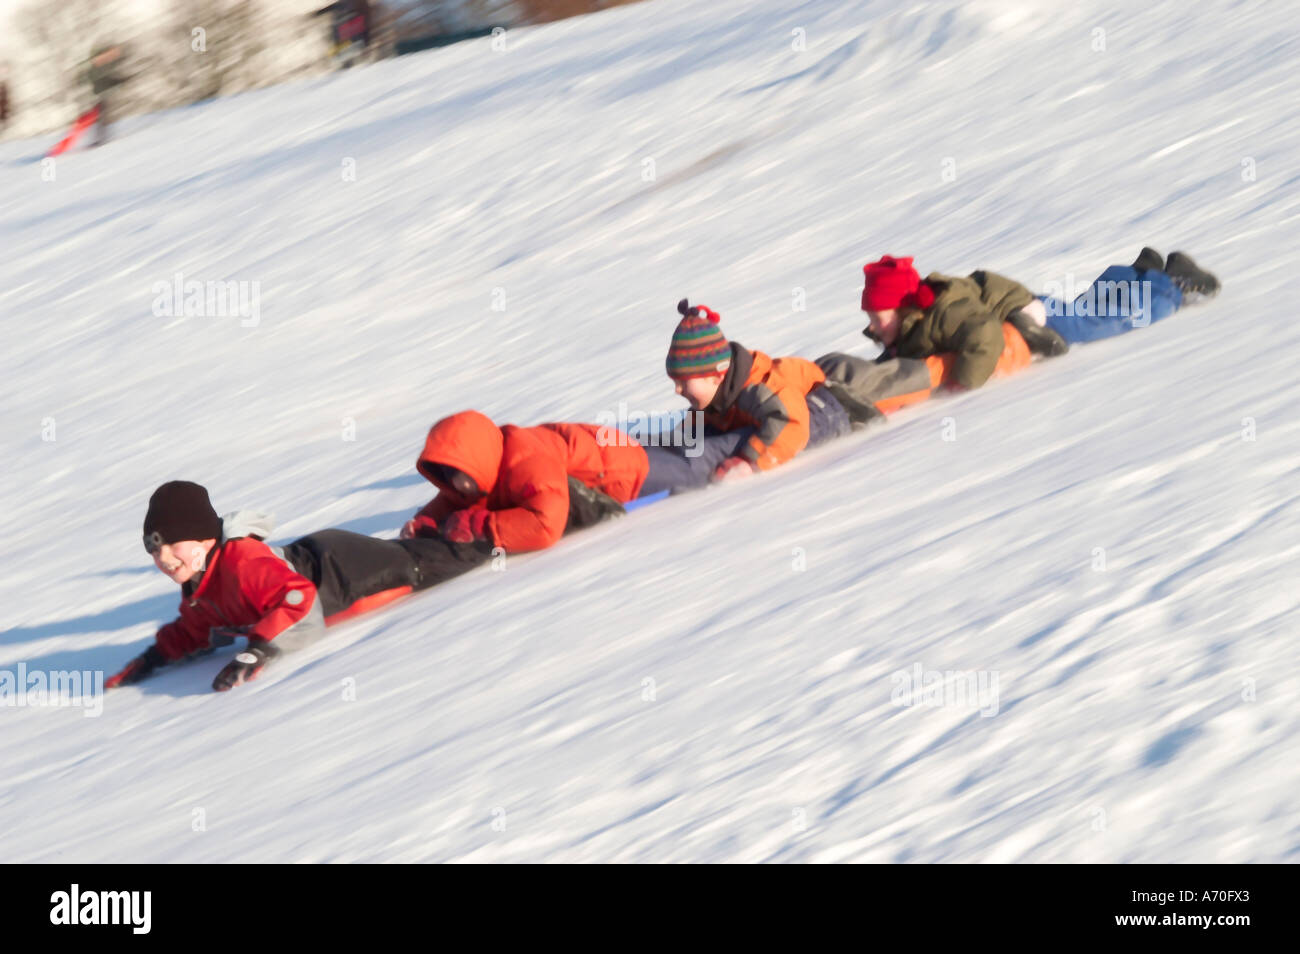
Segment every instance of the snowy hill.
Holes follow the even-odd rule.
[[[108,695],[97,719],[73,708],[0,708],[0,861],[1280,861],[1297,859],[1300,390],[1291,251],[1300,244],[1300,14],[1243,3],[808,2],[655,0],[509,35],[505,52],[478,41],[334,76],[123,122],[110,146],[41,166],[46,139],[0,145],[0,387],[5,468],[0,473],[0,670],[118,669],[174,613],[177,595],[139,547],[145,501],[158,482],[180,477],[207,484],[219,509],[273,509],[280,542],[328,525],[390,536],[430,492],[412,466],[430,423],[466,406],[517,424],[678,407],[662,365],[681,295],[717,308],[728,336],[772,354],[871,353],[860,333],[860,265],[884,252],[915,255],[923,271],[992,268],[1033,285],[1085,281],[1146,245],[1189,250],[1225,280],[1217,301],[956,398],[933,401],[761,479],[671,500],[354,622],[250,687],[213,695],[216,657]],[[257,312],[245,319],[155,315],[158,288],[177,277],[255,287]],[[897,704],[900,675],[967,673],[994,696],[942,706]]]

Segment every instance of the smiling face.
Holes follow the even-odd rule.
[[[869,326],[874,338],[886,347],[893,345],[897,337],[899,329],[899,318],[897,308],[888,310],[876,311],[868,310]]]
[[[152,553],[155,566],[176,583],[183,585],[204,569],[208,554],[215,544],[215,538],[202,541],[180,541],[163,545]]]
[[[675,393],[684,397],[691,406],[692,410],[702,410],[711,403],[724,379],[724,375],[711,375],[707,376],[679,379],[672,379],[675,386]]]

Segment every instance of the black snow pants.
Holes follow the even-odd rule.
[[[483,542],[464,544],[450,542],[438,536],[405,540],[385,540],[340,529],[326,529],[305,536],[283,547],[284,556],[294,569],[316,585],[325,617],[342,611],[360,599],[393,588],[409,586],[418,591],[455,577],[486,562],[492,555],[491,544]]]

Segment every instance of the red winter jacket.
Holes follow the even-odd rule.
[[[183,585],[179,617],[159,630],[154,641],[168,661],[175,661],[191,653],[209,648],[209,630],[213,627],[247,627],[249,637],[271,640],[305,617],[311,610],[317,598],[316,588],[309,580],[295,572],[262,541],[249,537],[240,537],[217,544],[209,554],[207,566],[196,586],[192,581]]]
[[[465,411],[440,420],[430,431],[424,449],[417,462],[417,469],[440,489],[438,495],[416,515],[417,535],[435,535],[441,522],[455,510],[485,508],[490,512],[485,527],[489,540],[513,553],[550,547],[562,537],[569,515],[568,477],[573,477],[624,504],[636,497],[648,473],[648,459],[641,445],[614,430],[586,424],[554,423],[533,427],[499,426],[477,411]],[[433,480],[427,467],[438,463],[461,471],[472,477],[484,495],[475,500],[466,499]]]

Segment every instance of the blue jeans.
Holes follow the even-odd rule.
[[[1089,342],[1106,338],[1148,325],[1172,315],[1182,304],[1182,294],[1166,273],[1147,270],[1139,271],[1129,266],[1114,265],[1107,268],[1094,282],[1068,306],[1058,299],[1047,296],[1039,296],[1046,308],[1048,325],[1070,344]]]
[[[690,448],[683,446],[683,441],[677,440],[670,446],[644,446],[649,462],[649,472],[637,498],[643,498],[667,490],[675,493],[707,486],[718,466],[729,457],[736,456],[755,432],[751,427],[739,430],[705,435],[695,441]],[[811,448],[833,438],[848,434],[852,430],[848,414],[828,390],[819,385],[808,394],[809,422],[809,440],[806,447]]]

